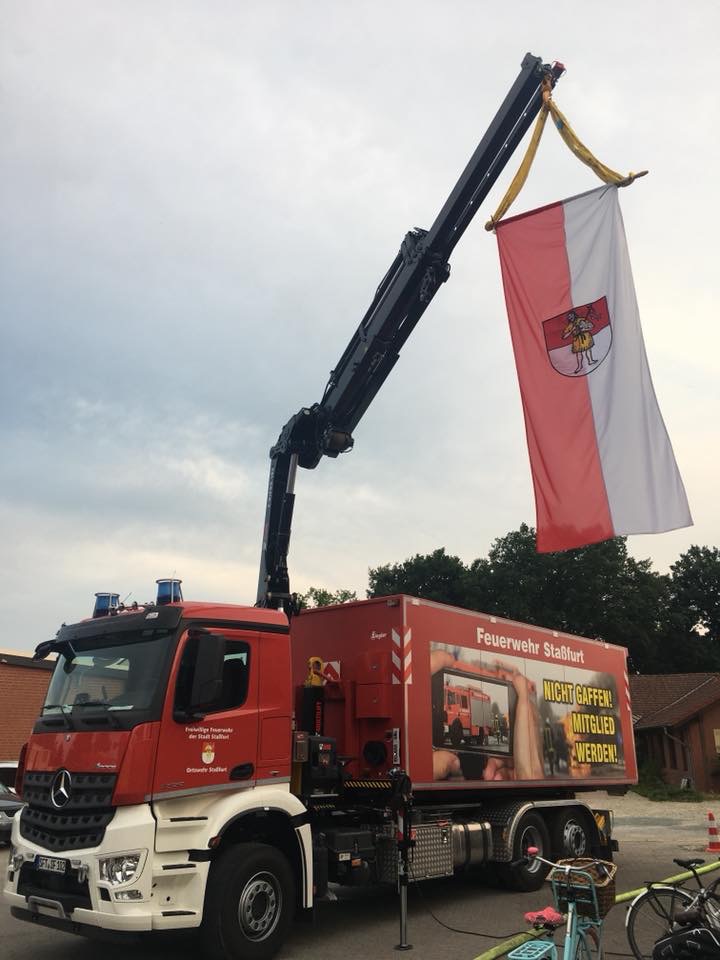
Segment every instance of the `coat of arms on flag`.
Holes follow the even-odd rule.
[[[584,376],[596,369],[609,353],[612,341],[612,330],[608,311],[607,298],[603,296],[593,302],[571,308],[543,322],[543,330],[549,360],[556,371],[565,376]]]

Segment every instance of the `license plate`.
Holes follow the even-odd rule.
[[[67,870],[68,861],[64,859],[55,858],[38,855],[35,856],[35,865],[36,869],[60,874],[65,874]]]

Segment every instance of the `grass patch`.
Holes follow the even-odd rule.
[[[658,765],[651,761],[644,764],[639,771],[639,782],[632,790],[652,801],[698,802],[708,799],[709,795],[701,793],[693,789],[683,789],[678,786],[666,784],[662,779]]]

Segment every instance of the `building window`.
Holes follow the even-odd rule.
[[[720,755],[720,729],[715,728],[717,729],[713,729],[713,734],[716,752],[719,757]]]

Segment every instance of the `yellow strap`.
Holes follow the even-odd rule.
[[[627,178],[605,165],[597,159],[579,139],[566,119],[554,102],[550,100],[548,107],[553,116],[555,125],[563,140],[574,154],[585,164],[590,167],[597,176],[606,183],[617,184]]]
[[[543,80],[543,103],[526,153],[516,174],[495,213],[485,225],[485,230],[492,231],[506,213],[524,185],[535,156],[546,123],[548,112],[552,113],[555,126],[570,150],[604,182],[618,186],[627,186],[639,177],[645,176],[648,171],[636,173],[631,172],[626,176],[616,172],[597,159],[579,139],[563,114],[557,107],[551,96],[552,88],[549,76]]]
[[[529,145],[521,164],[507,191],[495,213],[485,225],[485,229],[489,231],[494,230],[496,224],[505,214],[516,198],[526,181],[531,166],[535,157],[548,115],[548,108],[544,103],[539,113]]]

